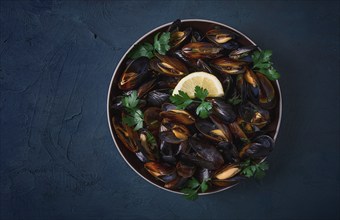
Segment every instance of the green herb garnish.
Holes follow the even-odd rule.
[[[127,113],[122,119],[122,121],[125,125],[126,124],[131,127],[135,125],[134,130],[138,130],[142,128],[143,126],[143,120],[144,116],[142,112],[138,107],[139,101],[137,94],[137,91],[133,90],[130,95],[126,96],[122,98],[122,103]]]
[[[194,101],[189,97],[187,93],[186,93],[181,90],[179,90],[178,94],[176,94],[172,96],[170,96],[170,100],[175,106],[176,104],[177,109],[184,109]]]
[[[208,188],[208,184],[207,183],[210,179],[203,180],[200,184],[199,182],[196,178],[192,177],[193,178],[189,179],[186,185],[186,188],[184,188],[180,191],[183,193],[184,193],[184,197],[189,200],[196,200],[198,197],[198,191],[205,192],[206,192]]]
[[[268,79],[273,80],[277,80],[280,76],[280,74],[276,71],[272,65],[273,64],[271,61],[272,51],[268,50],[264,50],[262,51],[255,51],[252,55],[253,65],[253,69],[265,75]]]
[[[156,51],[160,54],[165,55],[166,53],[170,48],[169,44],[170,38],[170,32],[163,32],[159,38],[158,37],[160,33],[157,33],[154,38],[154,44],[153,46]]]
[[[203,119],[208,117],[211,109],[212,109],[212,104],[209,102],[205,101],[205,99],[208,95],[209,94],[207,90],[202,88],[203,87],[196,86],[195,89],[195,98],[199,99],[199,101],[197,100],[192,100],[188,95],[188,94],[180,90],[179,89],[179,94],[170,97],[170,101],[175,105],[176,105],[177,109],[184,109],[193,102],[195,102],[200,103],[196,110],[196,114]]]
[[[264,177],[265,175],[265,171],[269,169],[269,166],[267,162],[263,162],[255,164],[249,159],[242,163],[241,164],[242,171],[240,172],[245,176],[249,178],[254,176],[255,178],[260,179]]]
[[[144,43],[140,45],[135,47],[129,54],[128,56],[133,59],[135,59],[141,57],[148,57],[149,59],[155,56],[155,52],[157,52],[160,54],[165,55],[166,53],[170,48],[169,44],[170,38],[170,32],[163,32],[162,34],[158,33],[155,36],[153,45],[149,43]]]

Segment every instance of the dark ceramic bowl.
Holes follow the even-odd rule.
[[[118,81],[125,68],[125,64],[128,59],[127,55],[133,47],[135,45],[145,41],[151,41],[156,33],[166,31],[168,27],[171,23],[167,23],[156,28],[147,33],[139,39],[128,49],[119,62],[113,74],[108,92],[107,105],[107,113],[109,126],[114,143],[121,155],[129,166],[139,175],[148,182],[162,189],[170,192],[182,194],[181,192],[163,187],[163,183],[157,180],[144,169],[143,164],[139,159],[124,146],[117,136],[113,128],[112,119],[115,115],[111,112],[109,107],[112,99],[119,94],[118,89]],[[198,19],[187,19],[182,21],[182,27],[184,28],[190,26],[204,33],[216,26],[219,26],[225,28],[239,36],[238,40],[242,45],[247,46],[253,45],[256,46],[256,44],[244,34],[233,28],[224,24],[213,21]],[[271,122],[269,130],[273,131],[269,135],[275,140],[278,134],[281,119],[282,107],[282,103],[280,87],[278,80],[273,84],[276,91],[276,95],[278,100],[276,108],[274,110],[274,117]],[[204,193],[200,193],[200,195],[204,195],[222,191],[237,185],[237,183],[226,187],[215,187]]]

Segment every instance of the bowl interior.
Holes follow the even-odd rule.
[[[112,99],[116,96],[121,94],[118,88],[118,81],[120,77],[126,66],[126,61],[128,60],[127,55],[133,46],[132,45],[129,49],[121,59],[117,66],[112,78],[108,94],[108,118],[110,130],[114,140],[116,146],[119,151],[124,159],[133,170],[146,180],[151,183],[165,190],[177,193],[181,193],[178,191],[164,188],[162,182],[157,180],[152,176],[144,169],[143,164],[137,157],[124,146],[117,136],[113,129],[112,120],[115,116],[109,107]],[[226,25],[217,22],[195,19],[188,20],[182,20],[182,27],[185,28],[190,26],[191,27],[198,30],[202,33],[204,33],[216,26],[219,26],[227,29],[235,34],[239,37],[238,40],[239,43],[244,46],[248,46],[252,45],[256,46],[256,44],[243,34],[236,30]],[[280,123],[281,115],[281,94],[279,85],[277,80],[273,85],[275,89],[278,102],[275,109],[273,110],[272,121],[268,126],[269,134],[275,140],[277,135]],[[169,23],[156,28],[142,37],[137,41],[133,44],[137,44],[141,42],[152,42],[154,35],[158,32],[162,32],[167,30],[167,27],[172,23]],[[229,188],[237,184],[233,184],[226,187],[215,187],[202,194],[207,194],[221,191]]]

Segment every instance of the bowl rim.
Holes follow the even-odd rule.
[[[146,178],[135,169],[127,160],[123,154],[118,146],[115,138],[113,132],[110,115],[110,97],[112,89],[113,81],[118,69],[127,55],[135,45],[137,45],[146,37],[152,33],[164,27],[169,26],[173,22],[169,22],[162,25],[156,27],[149,31],[133,43],[127,50],[121,58],[116,67],[112,75],[107,95],[107,120],[112,139],[114,143],[116,148],[124,160],[132,170],[145,180],[151,184],[163,190],[174,193],[182,195],[185,193],[165,188],[158,185]],[[222,26],[227,28],[239,34],[261,50],[256,43],[251,40],[248,36],[236,29],[228,25],[215,21],[204,19],[181,19],[181,22],[203,22],[210,23]],[[274,82],[276,83],[279,95],[279,116],[277,124],[276,131],[273,138],[275,143],[277,138],[280,128],[282,116],[282,98],[280,85],[278,79]],[[198,195],[208,195],[217,193],[231,188],[239,184],[238,182],[232,185],[215,191],[202,193],[198,193]],[[264,157],[263,161],[266,159]]]

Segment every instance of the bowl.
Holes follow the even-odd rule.
[[[153,185],[169,192],[183,194],[179,191],[165,188],[162,182],[158,181],[145,170],[142,162],[122,144],[114,130],[112,122],[112,118],[114,117],[113,113],[110,109],[110,102],[118,93],[118,82],[120,75],[124,70],[126,61],[128,60],[127,55],[132,49],[136,45],[142,42],[152,40],[154,35],[158,32],[165,31],[172,22],[168,23],[155,28],[147,33],[136,41],[126,52],[120,60],[113,74],[108,91],[107,104],[107,115],[109,127],[114,143],[117,149],[126,163],[130,166],[132,170],[145,180]],[[183,28],[190,26],[204,33],[208,30],[216,26],[219,26],[227,29],[235,34],[241,36],[238,40],[241,44],[249,46],[252,45],[257,46],[249,37],[237,30],[227,25],[218,22],[200,19],[185,19],[181,20]],[[276,80],[273,84],[278,101],[275,109],[274,110],[274,116],[270,126],[271,131],[269,134],[275,141],[279,132],[282,110],[282,102],[279,82]],[[234,184],[226,187],[218,187],[211,189],[204,193],[199,193],[199,195],[205,195],[219,192],[231,188],[239,183]]]

